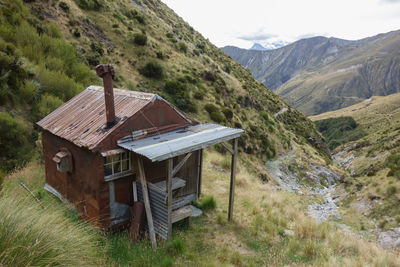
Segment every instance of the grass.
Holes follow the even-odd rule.
[[[208,166],[214,164],[221,155],[217,152],[207,151],[204,155],[203,194],[214,197],[205,197],[201,203],[218,203],[218,207],[206,210],[200,218],[192,218],[188,229],[174,224],[172,242],[159,241],[157,250],[153,251],[148,240],[136,242],[130,241],[126,232],[114,234],[106,234],[97,231],[87,224],[78,220],[79,216],[51,195],[43,190],[44,178],[43,165],[33,162],[23,169],[17,171],[7,177],[4,183],[4,192],[12,192],[12,196],[1,195],[1,210],[8,215],[0,217],[1,234],[9,233],[5,229],[19,229],[23,234],[29,229],[30,237],[27,241],[13,237],[11,242],[21,250],[21,243],[41,237],[49,243],[46,248],[67,247],[58,254],[47,253],[36,265],[44,265],[52,261],[66,265],[153,266],[217,266],[232,265],[236,266],[299,265],[335,266],[339,265],[354,266],[364,265],[387,266],[396,266],[399,255],[394,252],[387,252],[354,234],[342,232],[333,225],[326,223],[318,224],[305,215],[306,203],[302,197],[288,193],[275,190],[270,184],[262,182],[246,162],[246,156],[241,157],[238,163],[237,179],[241,181],[236,187],[234,214],[234,222],[226,221],[229,193],[229,172],[216,171]],[[43,211],[19,185],[21,180],[36,193],[41,192],[43,204],[48,208]],[[19,265],[26,265],[31,262],[31,256],[42,252],[28,246],[30,252],[20,259]],[[6,266],[12,266],[13,257],[3,252],[2,263]],[[15,214],[16,209],[21,216],[11,221],[8,218]],[[285,229],[293,230],[294,236],[288,236],[283,233]],[[11,222],[12,227],[3,228],[6,222]],[[72,238],[75,244],[69,244]],[[33,220],[25,220],[26,216]]]

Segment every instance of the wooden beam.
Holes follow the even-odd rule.
[[[198,171],[197,188],[197,197],[200,197],[201,191],[202,174],[203,156],[203,149],[199,149],[201,150],[198,150]]]
[[[167,225],[168,223],[168,228],[167,239],[168,241],[172,239],[172,187],[173,167],[173,159],[171,158],[167,160],[167,186],[167,208],[168,220]]]
[[[235,188],[236,168],[237,150],[238,144],[238,140],[236,137],[233,141],[233,151],[231,165],[231,170],[230,189],[229,204],[228,217],[228,221],[231,221],[233,217],[233,210],[234,198]]]
[[[233,155],[234,153],[233,149],[228,146],[225,142],[220,143],[225,147],[228,151],[229,152]]]
[[[181,168],[189,158],[192,154],[192,152],[191,152],[187,154],[186,155],[173,169],[172,172],[172,176],[173,178],[176,174]]]
[[[138,201],[137,192],[137,188],[136,181],[133,181],[132,183],[133,197],[133,201],[136,202]]]
[[[142,159],[138,156],[138,162],[139,176],[141,181],[144,201],[146,214],[147,218],[147,222],[149,230],[150,238],[153,249],[155,249],[157,246],[153,221],[150,204],[147,185]]]

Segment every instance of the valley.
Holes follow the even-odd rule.
[[[394,31],[358,40],[352,41],[335,38],[315,37],[300,40],[286,46],[276,49],[264,51],[247,50],[228,46],[221,49],[238,62],[250,70],[255,78],[276,92],[292,106],[307,115],[314,115],[346,107],[362,101],[373,96],[383,96],[399,92],[399,77],[400,31]]]

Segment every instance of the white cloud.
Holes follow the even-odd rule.
[[[319,0],[249,0],[245,1],[233,0],[161,0],[165,3],[217,46],[234,45],[246,48],[250,47],[254,41],[263,44],[273,43],[281,41],[290,42],[306,37],[321,35],[346,39],[358,39],[393,30],[400,29],[400,0],[327,0],[323,1]]]

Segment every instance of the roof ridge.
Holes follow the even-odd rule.
[[[153,99],[158,97],[158,95],[151,93],[137,91],[127,90],[128,89],[113,88],[115,96],[116,95],[121,95],[134,98],[145,100],[153,100]],[[103,93],[104,92],[104,88],[105,87],[92,85],[88,87],[87,86],[86,90],[90,90],[99,92]]]

